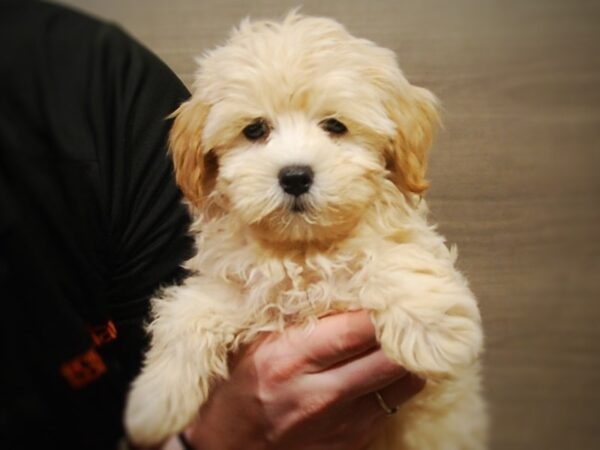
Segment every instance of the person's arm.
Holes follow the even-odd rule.
[[[0,286],[4,308],[0,336],[4,362],[0,400],[0,440],[5,448],[21,448],[25,441],[30,448],[65,448],[110,449],[124,434],[121,415],[128,384],[138,370],[145,341],[143,325],[150,297],[162,284],[171,284],[184,274],[179,265],[191,254],[192,241],[187,235],[189,219],[174,181],[172,165],[167,153],[168,117],[189,94],[181,82],[158,58],[117,27],[59,5],[44,2],[0,1],[0,78]],[[110,337],[97,338],[110,328]]]
[[[230,378],[216,385],[209,400],[201,409],[197,419],[184,433],[192,447],[199,450],[258,449],[284,448],[288,450],[321,448],[336,449],[362,449],[373,439],[376,426],[387,415],[374,394],[378,390],[389,406],[399,405],[411,398],[424,387],[424,382],[388,360],[377,345],[374,328],[366,312],[353,312],[322,318],[310,334],[301,329],[291,328],[282,334],[271,334],[245,349],[232,360]],[[163,448],[178,448],[176,441],[170,441]]]

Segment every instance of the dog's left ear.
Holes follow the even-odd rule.
[[[396,133],[386,152],[386,162],[394,183],[402,192],[422,195],[429,185],[425,177],[427,165],[427,155],[437,128],[439,124],[438,102],[435,96],[426,89],[409,85],[404,87],[402,94],[396,97],[388,107],[388,113],[396,125]]]

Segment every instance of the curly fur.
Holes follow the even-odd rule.
[[[225,45],[206,53],[200,60],[192,98],[176,111],[170,142],[178,182],[196,219],[191,229],[196,239],[197,254],[185,264],[192,274],[182,285],[167,288],[153,300],[152,342],[142,372],[132,385],[125,416],[129,436],[137,444],[154,444],[186,427],[208,396],[214,380],[227,376],[227,355],[262,332],[280,331],[290,324],[311,325],[318,317],[335,312],[362,309],[370,310],[380,344],[388,356],[412,372],[428,378],[427,387],[391,420],[372,449],[425,450],[485,448],[485,413],[479,390],[479,356],[483,341],[477,302],[455,265],[456,254],[426,221],[427,208],[421,195],[429,185],[425,178],[427,154],[438,120],[436,99],[428,90],[410,85],[399,69],[394,54],[366,40],[354,38],[334,20],[290,14],[281,22],[243,20]],[[315,176],[310,191],[295,200],[277,184],[280,168],[298,164],[311,166]],[[268,122],[271,131],[267,138],[251,142],[243,136],[242,129],[258,117]],[[335,118],[347,125],[348,133],[333,136],[320,125],[326,118]],[[302,212],[292,210],[293,202],[301,200]]]

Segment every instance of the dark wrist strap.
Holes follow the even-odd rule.
[[[180,443],[184,449],[185,450],[196,450],[190,443],[187,438],[183,432],[181,432],[180,434],[179,432],[178,438]]]

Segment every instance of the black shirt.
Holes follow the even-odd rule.
[[[57,5],[19,0],[0,2],[0,329],[2,388],[0,418],[1,448],[113,449],[122,434],[122,409],[128,384],[139,369],[144,342],[143,324],[150,298],[159,285],[173,282],[183,275],[179,265],[190,254],[191,240],[186,235],[189,220],[174,181],[165,143],[170,123],[166,118],[189,94],[178,79],[158,58],[118,28]]]

